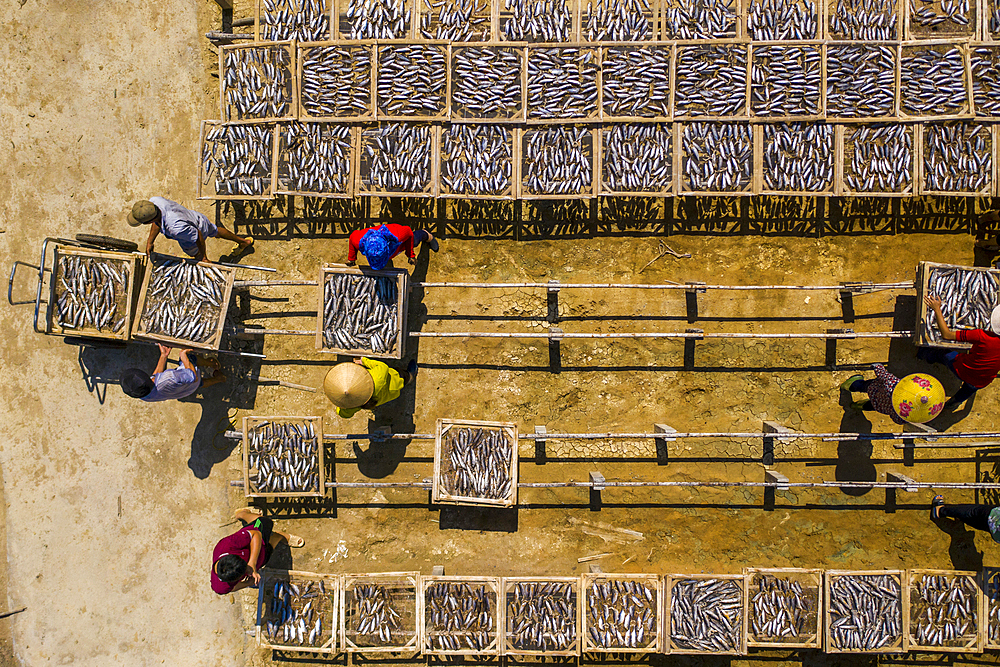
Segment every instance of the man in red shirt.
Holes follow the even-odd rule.
[[[358,251],[367,258],[371,267],[376,270],[384,268],[393,257],[405,251],[411,265],[415,263],[414,246],[427,242],[433,252],[438,252],[439,248],[438,242],[431,233],[423,229],[413,230],[407,226],[392,223],[375,228],[369,228],[352,232],[349,239],[348,265],[355,265]]]
[[[270,558],[274,548],[282,541],[286,541],[292,547],[301,547],[305,544],[302,538],[294,535],[282,533],[273,529],[273,520],[263,516],[259,508],[247,507],[235,512],[235,518],[246,524],[242,529],[218,542],[214,550],[211,578],[211,586],[214,592],[220,595],[240,590],[247,587],[257,587],[260,577],[258,570],[265,565]]]
[[[941,309],[941,299],[933,295],[925,295],[924,302],[933,309],[938,328],[944,339],[972,343],[972,348],[967,351],[952,351],[937,358],[928,359],[946,364],[963,383],[958,392],[945,403],[947,407],[957,406],[972,396],[976,391],[989,385],[1000,371],[1000,305],[992,311],[989,331],[979,329],[967,330],[952,330],[947,324]]]

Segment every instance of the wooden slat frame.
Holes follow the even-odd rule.
[[[358,148],[359,135],[358,128],[353,126],[348,127],[350,146],[347,160],[349,171],[346,180],[346,190],[340,193],[321,191],[305,191],[281,187],[281,180],[279,174],[280,160],[283,137],[283,133],[289,129],[290,125],[286,124],[276,126],[277,140],[277,148],[273,153],[273,164],[272,171],[275,183],[275,194],[284,195],[293,195],[307,197],[332,198],[348,199],[353,198],[356,179],[354,171],[358,161],[356,155]],[[323,126],[335,126],[328,123],[314,123]]]
[[[750,48],[747,103],[747,111],[752,122],[761,122],[766,123],[816,121],[826,119],[826,42],[819,40],[807,41],[756,41],[751,43]],[[815,114],[787,114],[782,116],[762,115],[754,112],[752,101],[752,94],[753,88],[752,79],[756,58],[757,49],[773,47],[790,48],[812,48],[818,50],[819,56],[820,76],[818,90],[819,95],[818,104],[819,112]],[[822,25],[817,29],[822,31]]]
[[[1000,606],[1000,568],[990,567],[984,567],[980,572],[979,582],[982,602],[980,613],[980,646],[985,650],[995,650],[1000,649],[1000,640],[992,642],[989,630],[994,607]],[[991,597],[990,589],[997,589],[996,597]],[[1000,620],[996,626],[1000,628]]]
[[[650,7],[648,12],[642,12],[648,17],[651,26],[649,37],[641,40],[627,41],[627,43],[638,45],[653,43],[661,41],[662,12],[662,3],[658,0],[651,0],[649,3]],[[589,0],[578,0],[577,18],[578,31],[575,38],[577,42],[599,45],[612,42],[622,42],[622,40],[605,40],[589,39],[584,35],[585,27],[584,11]],[[616,0],[607,0],[608,4],[613,4]],[[594,5],[601,0],[593,0]]]
[[[943,121],[939,123],[922,123],[917,126],[916,135],[919,139],[920,153],[920,159],[916,166],[918,177],[916,181],[917,195],[984,197],[992,195],[996,186],[997,176],[997,162],[998,150],[995,131],[991,125],[980,119],[974,120],[957,121],[984,128],[987,132],[991,147],[991,155],[992,167],[989,179],[983,189],[977,192],[963,191],[944,191],[934,190],[926,186],[926,176],[924,159],[926,134],[929,126],[948,123],[953,121]]]
[[[508,13],[503,6],[503,0],[493,0],[494,14],[494,40],[502,42],[525,42],[532,44],[566,45],[575,42],[579,42],[580,26],[579,0],[563,0],[569,14],[570,23],[567,41],[558,42],[547,39],[543,36],[539,39],[528,39],[506,40],[503,35],[503,29],[506,21],[511,20]]]
[[[582,653],[601,653],[606,654],[613,653],[646,654],[660,652],[665,644],[663,640],[663,623],[664,609],[670,609],[665,603],[663,580],[659,575],[651,574],[597,573],[584,573],[581,578],[581,603],[583,607],[582,628],[583,646]],[[589,606],[588,599],[588,591],[593,584],[607,581],[629,581],[641,583],[648,589],[652,589],[655,595],[654,606],[656,610],[656,617],[653,624],[653,631],[656,635],[651,642],[644,647],[636,648],[605,648],[595,645],[589,634],[589,625],[586,610]]]
[[[464,40],[459,41],[453,40],[447,40],[453,45],[470,45],[487,43],[495,39],[495,31],[493,18],[494,8],[494,4],[493,0],[485,0],[486,11],[485,16],[488,33],[486,39]],[[414,0],[414,29],[413,36],[417,39],[436,40],[441,38],[426,36],[423,32],[421,26],[424,17],[430,13],[426,6],[425,0]],[[455,5],[454,0],[445,3],[451,8]],[[434,26],[439,25],[440,21],[435,21],[430,25]],[[483,16],[478,13],[477,16]]]
[[[746,603],[747,593],[747,575],[743,574],[668,574],[663,577],[664,587],[662,621],[661,631],[663,639],[662,645],[664,653],[675,655],[745,655],[747,651],[747,625],[748,617]],[[706,651],[676,647],[672,639],[672,621],[671,606],[673,588],[679,581],[694,580],[729,580],[737,582],[741,588],[742,614],[742,626],[739,636],[740,645],[736,651]]]
[[[526,153],[525,146],[531,133],[546,131],[555,126],[549,125],[545,126],[539,125],[523,129],[520,134],[521,147],[520,154],[521,164],[519,173],[518,190],[518,198],[526,200],[564,200],[593,198],[597,196],[600,176],[599,151],[599,146],[596,128],[584,126],[591,139],[591,154],[592,182],[590,188],[576,193],[556,194],[533,194],[528,192],[524,180],[528,173],[525,167]]]
[[[703,120],[674,124],[675,144],[675,180],[677,184],[676,194],[681,195],[707,196],[714,197],[749,196],[757,194],[755,190],[757,183],[754,177],[754,170],[752,164],[750,180],[745,189],[739,191],[703,190],[692,190],[687,187],[683,170],[683,166],[685,154],[683,148],[683,133],[684,127],[697,123],[716,123],[716,120]],[[749,122],[739,123],[750,129],[751,159],[756,161],[756,145],[754,128]]]
[[[266,580],[280,579],[290,582],[295,579],[299,580],[322,581],[329,592],[332,587],[332,604],[331,613],[334,618],[328,619],[332,637],[321,647],[306,647],[294,645],[284,645],[270,642],[263,630],[262,625],[258,624],[256,630],[257,647],[276,650],[320,654],[331,656],[339,653],[338,643],[339,615],[341,588],[341,575],[327,574],[319,574],[310,572],[289,570],[275,570],[265,569],[262,575],[262,580],[258,592],[258,623],[267,604],[268,596],[273,594],[273,586],[266,586]]]
[[[784,568],[745,568],[744,573],[746,577],[744,609],[746,632],[746,646],[751,647],[803,649],[808,648],[821,649],[823,640],[822,623],[824,614],[823,595],[823,569]],[[804,592],[815,591],[816,624],[808,629],[812,637],[806,637],[804,641],[769,641],[757,639],[753,632],[750,618],[753,607],[752,602],[754,580],[758,576],[772,576],[797,581],[802,585]]]
[[[409,275],[405,269],[385,269],[377,271],[366,266],[349,266],[337,264],[325,264],[320,268],[317,289],[318,307],[316,325],[316,348],[319,352],[382,359],[401,359],[405,353],[405,344],[408,337],[406,329],[409,292]],[[324,347],[323,336],[326,279],[329,274],[338,274],[361,275],[369,277],[387,277],[396,280],[397,296],[396,320],[398,329],[395,351],[383,355],[370,350],[358,349],[330,348]]]
[[[501,581],[501,599],[497,606],[502,607],[502,636],[501,655],[552,656],[579,656],[581,652],[584,602],[582,596],[582,590],[579,577],[549,576],[517,576],[515,577],[503,577]],[[511,642],[511,633],[508,627],[507,602],[507,594],[513,594],[514,587],[520,583],[563,583],[572,585],[575,597],[576,617],[575,625],[576,631],[576,639],[567,649],[560,651],[539,651],[514,648]]]
[[[525,51],[525,76],[524,103],[527,125],[551,125],[582,124],[600,121],[602,98],[600,49],[597,43],[568,42],[555,44],[527,44]],[[532,117],[529,88],[530,84],[529,67],[533,52],[550,51],[567,49],[577,49],[581,51],[581,57],[584,50],[592,52],[595,66],[594,79],[594,84],[596,88],[596,99],[593,112],[585,116],[546,118]],[[579,61],[572,65],[577,66]]]
[[[904,631],[907,637],[907,645],[910,650],[932,652],[972,653],[981,653],[983,649],[982,643],[983,639],[982,627],[983,623],[983,597],[979,572],[971,571],[941,570],[933,569],[908,569],[906,573],[906,585],[904,589]],[[912,621],[911,612],[913,589],[916,583],[916,578],[924,576],[943,576],[955,578],[964,577],[970,580],[975,586],[977,594],[975,605],[976,628],[964,645],[956,647],[923,645],[917,643],[916,638],[912,630]]]
[[[131,337],[136,299],[136,288],[140,283],[135,279],[142,266],[139,262],[144,261],[144,255],[137,253],[110,251],[101,251],[62,245],[55,245],[52,256],[52,263],[49,275],[49,293],[45,315],[45,333],[53,335],[128,341]],[[59,260],[60,256],[73,256],[101,260],[124,261],[128,267],[128,275],[125,287],[125,304],[124,323],[121,331],[117,333],[109,331],[105,332],[90,328],[76,329],[61,328],[57,323],[57,302],[56,298]]]
[[[418,572],[390,572],[386,573],[360,574],[342,574],[342,586],[340,594],[340,644],[344,652],[365,654],[370,653],[418,653],[422,644],[420,640],[420,621],[423,611],[421,590],[419,582],[420,576]],[[413,599],[412,603],[413,617],[412,636],[405,642],[379,646],[362,646],[351,640],[348,635],[348,600],[357,585],[372,585],[391,586],[403,589],[412,588]],[[407,609],[411,609],[409,601],[404,600]],[[412,630],[408,625],[404,632]]]
[[[699,40],[677,42],[673,58],[674,64],[671,73],[671,107],[673,121],[703,122],[719,120],[732,121],[746,121],[751,118],[750,105],[752,63],[751,48],[754,43],[729,40]],[[678,71],[682,51],[687,48],[703,46],[721,46],[744,51],[746,60],[744,75],[745,79],[744,102],[743,113],[732,115],[696,115],[684,112],[680,109],[678,99]]]
[[[296,63],[296,53],[295,42],[288,40],[267,42],[253,42],[238,44],[223,45],[219,47],[220,116],[225,123],[242,124],[270,123],[293,120],[298,118],[298,81]],[[225,63],[227,53],[243,50],[254,49],[261,49],[281,48],[287,51],[289,59],[287,72],[290,84],[288,113],[278,116],[267,116],[245,119],[232,119],[226,104],[226,87],[225,82],[227,71]]]
[[[901,120],[914,121],[930,121],[939,122],[953,120],[969,120],[974,118],[974,98],[972,93],[970,55],[967,41],[952,39],[930,39],[918,41],[901,43],[900,52],[899,67],[900,71],[898,92],[898,115]],[[964,111],[957,113],[932,115],[922,114],[911,114],[905,111],[903,107],[902,66],[903,55],[910,49],[933,47],[939,46],[953,46],[958,49],[964,63],[964,76],[965,102]]]
[[[849,37],[841,37],[835,34],[831,25],[831,21],[835,13],[835,7],[842,0],[825,0],[825,9],[824,20],[825,28],[824,37],[830,44],[843,42],[862,41]],[[894,38],[888,41],[893,43],[897,43],[902,40],[904,31],[904,12],[903,5],[908,0],[893,0],[895,7],[893,12],[896,18],[896,34]]]
[[[330,122],[374,121],[376,117],[376,110],[375,100],[377,59],[376,50],[376,42],[372,40],[362,41],[358,40],[352,41],[340,41],[302,42],[297,44],[297,57],[296,61],[298,82],[297,91],[298,97],[297,104],[299,121]],[[313,115],[306,111],[302,100],[305,62],[307,58],[307,52],[314,48],[339,47],[353,49],[368,49],[370,58],[369,97],[367,113],[353,115],[337,116]]]
[[[503,606],[501,598],[501,581],[500,577],[426,576],[421,575],[420,580],[420,603],[421,607],[420,622],[420,650],[423,655],[500,655],[500,641],[503,631],[503,620],[502,616]],[[493,620],[494,626],[493,639],[485,650],[461,649],[457,650],[435,649],[430,646],[430,636],[428,626],[426,596],[428,587],[437,583],[467,584],[484,587],[494,595],[494,603]]]
[[[972,98],[974,107],[973,111],[977,119],[986,122],[995,122],[995,119],[1000,119],[1000,109],[992,115],[981,110],[975,92],[975,83],[977,79],[972,63],[973,51],[980,48],[988,49],[995,52],[1000,56],[1000,43],[979,41],[975,42],[969,44],[969,53],[970,57],[969,68],[971,79]],[[984,4],[991,0],[983,0]]]
[[[204,164],[202,158],[208,135],[212,128],[221,127],[227,130],[235,125],[216,120],[203,120],[201,126],[198,153],[198,175],[196,187],[196,199],[201,200],[225,200],[242,201],[273,200],[276,176],[273,168],[277,147],[278,131],[276,126],[270,127],[271,137],[271,153],[269,181],[263,193],[256,195],[249,195],[241,194],[233,195],[219,194],[214,186],[214,169],[206,177]],[[207,184],[213,182],[212,192],[208,193]]]
[[[819,0],[815,3],[816,9],[815,16],[817,25],[815,37],[806,41],[823,41],[827,39],[827,13],[828,9],[826,1]],[[742,38],[755,44],[766,43],[787,43],[800,42],[801,40],[792,39],[786,40],[753,40],[748,27],[748,22],[751,6],[754,0],[744,0],[741,10],[741,14],[744,30]]]
[[[795,196],[826,197],[835,195],[837,191],[837,166],[843,162],[843,155],[837,152],[840,147],[834,126],[820,123],[813,123],[797,121],[793,121],[789,123],[760,123],[754,126],[755,131],[754,136],[754,178],[758,181],[753,190],[761,194],[779,196]],[[769,126],[780,124],[786,125],[797,124],[821,127],[829,127],[833,130],[832,137],[833,149],[830,154],[833,171],[828,189],[815,191],[805,190],[781,190],[768,188],[764,172],[765,136],[765,129]]]
[[[261,36],[262,28],[261,18],[263,15],[263,0],[255,0],[254,5],[254,42],[271,41],[265,39]],[[334,27],[333,22],[333,13],[335,4],[335,0],[322,0],[327,3],[325,14],[327,16],[329,28],[325,35],[321,36],[320,39],[331,39]],[[299,10],[301,12],[302,0],[298,1]]]
[[[921,261],[917,267],[915,283],[917,290],[917,300],[916,319],[914,335],[915,345],[922,347],[930,347],[961,350],[970,348],[972,344],[955,341],[932,342],[925,336],[925,326],[926,308],[923,304],[923,297],[929,293],[929,282],[931,270],[936,268],[951,269],[958,269],[969,272],[984,272],[992,274],[996,279],[1000,281],[1000,270],[988,267],[972,267],[925,261]]]
[[[916,133],[913,126],[899,123],[885,123],[890,126],[902,126],[910,133],[912,149],[911,151],[910,184],[899,192],[883,192],[853,191],[848,187],[846,177],[848,170],[847,165],[849,143],[853,147],[850,143],[855,133],[861,129],[860,125],[838,125],[838,155],[840,156],[837,192],[838,196],[895,197],[912,197],[916,191],[918,151]]]
[[[242,471],[244,483],[244,495],[249,498],[313,497],[324,497],[326,493],[326,473],[324,461],[323,417],[319,416],[244,416],[242,424]],[[314,424],[317,440],[317,453],[318,487],[316,491],[275,492],[251,491],[249,459],[249,433],[259,422],[310,422]]]
[[[478,420],[438,418],[436,422],[435,448],[431,502],[438,504],[475,505],[502,507],[512,507],[517,505],[519,460],[518,444],[519,440],[517,423]],[[510,462],[511,490],[509,498],[496,499],[450,494],[445,489],[441,478],[442,462],[445,455],[443,444],[443,437],[450,429],[467,427],[502,431],[507,437],[512,449],[512,457]]]
[[[967,30],[951,29],[946,31],[928,30],[926,33],[915,27],[912,21],[913,9],[908,1],[901,2],[902,22],[903,29],[902,38],[906,42],[940,38],[960,40],[977,39],[981,33],[982,13],[978,0],[970,0],[969,4],[971,16],[970,25]]]
[[[438,155],[440,148],[437,142],[438,134],[431,123],[425,119],[420,121],[399,122],[393,123],[400,125],[418,125],[427,126],[430,130],[429,135],[431,156],[430,161],[430,177],[427,185],[422,191],[391,191],[379,189],[366,185],[362,173],[363,155],[366,147],[365,132],[376,128],[376,126],[362,126],[359,130],[357,157],[357,162],[354,169],[356,180],[354,188],[355,196],[398,197],[431,198],[439,196],[439,176],[438,171],[439,159]],[[385,127],[381,123],[378,127]]]
[[[674,76],[676,69],[676,59],[677,49],[675,43],[649,42],[602,42],[599,51],[600,72],[599,76],[600,82],[599,98],[598,103],[600,120],[604,122],[645,122],[650,123],[669,122],[673,121],[674,109],[673,103],[675,83]],[[668,113],[664,116],[628,116],[608,114],[605,109],[604,91],[606,76],[604,70],[604,61],[608,51],[614,49],[629,49],[633,50],[648,49],[666,49],[668,53],[668,96],[667,105]]]
[[[905,610],[903,604],[905,587],[904,570],[826,570],[824,578],[824,652],[830,653],[872,654],[893,653],[904,653],[907,649],[906,643]],[[890,646],[872,651],[858,651],[847,649],[840,649],[833,646],[831,630],[830,608],[831,604],[831,597],[830,592],[832,580],[844,576],[886,576],[884,575],[894,576],[900,585],[901,624],[901,635],[899,641]]]
[[[675,6],[679,7],[680,3],[669,0],[660,0],[659,5],[660,24],[659,37],[661,42],[689,43],[714,41],[736,43],[744,43],[748,39],[746,31],[746,8],[751,0],[732,0],[736,16],[734,34],[730,36],[714,36],[689,40],[667,34],[666,28],[667,12]]]
[[[646,191],[638,191],[616,190],[606,187],[605,174],[605,135],[613,130],[608,126],[602,126],[598,131],[597,141],[599,173],[598,185],[599,189],[598,194],[602,196],[666,197],[674,196],[677,182],[677,174],[675,170],[676,131],[673,125],[669,123],[662,123],[670,134],[670,145],[671,175],[669,184],[660,190]],[[654,124],[653,123],[624,123],[620,125],[661,125],[661,123]]]
[[[884,123],[898,122],[900,118],[899,114],[901,98],[900,77],[900,42],[882,41],[873,41],[869,42],[844,40],[827,43],[824,51],[823,86],[824,112],[827,122],[833,122],[845,124]],[[887,115],[881,116],[845,116],[837,115],[831,111],[829,97],[829,89],[830,75],[827,63],[830,51],[837,48],[852,46],[879,47],[887,47],[892,49],[894,53],[893,80],[894,80],[892,93],[893,99],[892,111]]]
[[[520,124],[525,123],[527,100],[526,75],[527,64],[526,55],[527,42],[485,42],[452,43],[449,58],[449,99],[450,119],[451,123]],[[520,63],[520,84],[521,102],[520,107],[515,114],[509,117],[484,117],[465,115],[454,99],[456,75],[454,58],[457,52],[466,50],[483,48],[504,49],[517,51]]]
[[[222,289],[222,301],[219,318],[214,335],[205,342],[198,342],[157,334],[146,333],[141,323],[152,274],[152,267],[147,265],[140,292],[139,301],[135,311],[132,336],[136,338],[167,343],[176,346],[206,350],[218,350],[220,346],[232,292],[236,267],[204,261],[197,263],[201,266],[213,268],[226,275],[226,282]],[[185,258],[162,255],[166,259],[182,262],[189,262],[191,258]]]
[[[351,20],[346,18],[346,13],[352,0],[333,0],[334,4],[331,22],[331,40],[348,41],[357,39],[348,32],[343,31],[344,23]],[[404,17],[408,11],[410,17],[409,24],[404,29],[404,34],[394,37],[398,40],[414,39],[416,22],[415,4],[422,0],[399,0],[403,7]],[[366,40],[374,39],[378,41],[384,41],[375,37],[360,38]],[[354,0],[362,4],[360,0]]]
[[[375,50],[376,54],[375,77],[376,86],[373,92],[375,103],[376,116],[379,121],[442,121],[450,118],[451,98],[451,49],[450,42],[438,40],[434,41],[410,39],[402,40],[377,40]],[[395,114],[383,110],[382,101],[378,92],[378,84],[382,71],[381,55],[384,49],[391,49],[398,46],[419,46],[437,50],[443,53],[445,65],[445,85],[442,97],[443,105],[441,111],[434,113]],[[423,0],[410,0],[415,2]]]
[[[444,134],[449,126],[439,126],[436,130],[438,134],[437,144],[439,148],[439,164],[438,168],[440,197],[444,199],[460,199],[490,201],[511,200],[516,199],[521,164],[520,159],[520,129],[507,124],[496,124],[499,128],[508,130],[510,134],[511,148],[511,183],[507,191],[499,195],[495,195],[451,192],[446,185],[443,177],[446,158],[444,152]],[[474,127],[488,127],[483,124],[477,123]],[[458,124],[451,124],[452,128]]]

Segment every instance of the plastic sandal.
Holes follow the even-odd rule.
[[[305,542],[303,538],[297,535],[289,534],[287,540],[290,547],[303,547]]]

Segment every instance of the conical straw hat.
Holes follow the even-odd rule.
[[[374,392],[374,381],[366,368],[353,362],[345,362],[334,366],[327,374],[324,381],[324,392],[331,402],[338,407],[346,409],[359,407],[365,404],[372,396]]]

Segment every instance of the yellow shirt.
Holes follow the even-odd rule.
[[[397,398],[404,385],[404,381],[397,371],[380,361],[362,357],[361,362],[371,375],[374,382],[374,396],[377,407]],[[341,408],[337,407],[336,411],[339,416],[346,419],[353,417],[361,408]]]

